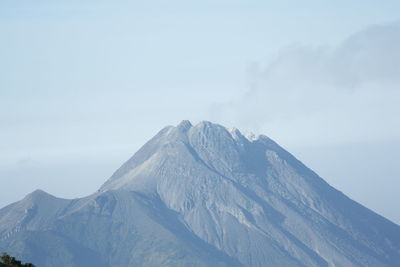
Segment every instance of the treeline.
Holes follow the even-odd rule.
[[[3,253],[0,257],[0,267],[34,267],[36,266],[31,263],[26,263],[24,264],[20,261],[11,256],[6,253]]]

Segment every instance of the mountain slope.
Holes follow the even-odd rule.
[[[187,120],[175,127],[165,127],[107,180],[97,193],[82,199],[68,200],[57,199],[43,192],[35,192],[24,199],[0,210],[0,248],[42,266],[54,266],[55,262],[64,266],[397,266],[400,261],[400,227],[353,201],[329,185],[290,154],[266,136],[245,137],[239,131],[208,122],[202,122],[193,127]]]

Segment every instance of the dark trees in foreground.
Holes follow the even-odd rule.
[[[31,263],[26,263],[24,264],[20,261],[11,256],[6,253],[3,253],[0,257],[0,267],[34,267],[36,266]]]

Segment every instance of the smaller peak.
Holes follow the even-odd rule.
[[[30,195],[34,196],[35,195],[49,195],[48,193],[43,190],[39,189],[37,189],[35,190],[28,195]]]
[[[52,198],[55,197],[46,192],[40,189],[37,189],[26,196],[25,199],[38,199],[52,197]]]
[[[190,129],[192,126],[191,122],[188,120],[184,120],[180,122],[177,126],[178,129],[186,131]]]

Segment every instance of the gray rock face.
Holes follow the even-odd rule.
[[[0,249],[39,266],[246,266],[400,266],[400,227],[348,198],[330,186],[290,154],[266,136],[245,137],[236,129],[230,129],[208,122],[201,122],[193,127],[187,120],[175,127],[166,127],[147,143],[112,176],[96,193],[85,198],[70,200],[59,199],[37,190],[20,201],[0,210]]]

